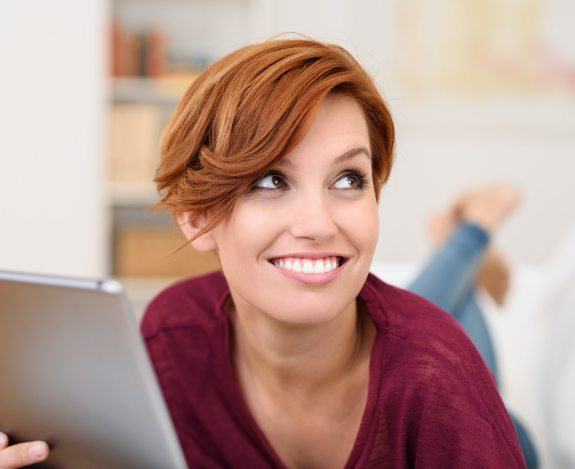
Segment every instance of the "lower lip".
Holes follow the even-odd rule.
[[[270,261],[267,262],[282,274],[289,278],[299,281],[306,284],[315,285],[320,285],[328,283],[338,277],[342,270],[348,264],[349,260],[348,258],[344,263],[340,265],[336,268],[326,273],[311,273],[297,272],[283,268]]]

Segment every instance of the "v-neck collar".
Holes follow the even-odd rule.
[[[381,350],[383,346],[383,328],[382,317],[377,315],[375,310],[380,307],[372,286],[373,274],[370,272],[358,296],[364,301],[366,308],[376,328],[376,333],[370,354],[369,368],[368,391],[367,401],[362,416],[359,429],[355,439],[354,444],[343,469],[351,469],[355,467],[367,445],[369,435],[376,409],[379,393],[381,377]],[[229,320],[224,308],[226,302],[231,301],[231,294],[226,282],[226,287],[217,304],[218,314],[222,327],[222,346],[218,352],[225,354],[224,361],[226,365],[223,371],[222,383],[227,387],[227,394],[232,400],[232,407],[239,415],[245,423],[252,436],[265,451],[273,467],[287,468],[269,441],[252,414],[243,395],[233,364],[230,358],[231,334]]]

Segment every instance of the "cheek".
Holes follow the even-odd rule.
[[[366,228],[364,232],[366,238],[366,242],[370,245],[373,245],[374,249],[379,237],[379,225],[378,208],[376,204],[375,206],[366,216]]]
[[[257,261],[257,257],[264,251],[269,244],[280,224],[279,215],[277,210],[265,210],[260,207],[254,207],[246,205],[239,205],[235,210],[233,216],[225,226],[223,232],[225,239],[224,246],[221,247],[223,251],[227,246],[228,256],[229,259],[240,259],[251,264]]]
[[[357,247],[367,252],[375,250],[379,235],[379,228],[378,207],[375,200],[365,200],[365,203],[357,204],[353,210],[349,210],[341,214],[341,225]]]

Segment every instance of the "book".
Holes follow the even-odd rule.
[[[134,31],[126,28],[118,18],[113,18],[110,22],[109,28],[110,68],[111,75],[115,77],[135,76],[144,77],[161,77],[167,72],[168,42],[166,33],[158,27],[152,26],[143,30]]]

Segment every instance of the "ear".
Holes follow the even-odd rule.
[[[191,212],[183,212],[176,215],[177,222],[184,236],[189,240],[193,238],[205,225],[206,221],[204,216],[194,219]],[[217,243],[213,235],[212,231],[209,231],[191,242],[192,246],[198,251],[205,252],[216,250],[218,249]]]

